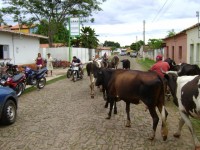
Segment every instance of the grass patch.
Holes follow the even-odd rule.
[[[149,70],[154,63],[155,65],[155,61],[147,58],[144,59],[140,58],[141,59],[137,59],[137,63],[139,63],[142,67],[144,70]]]
[[[60,80],[66,79],[66,75],[63,75],[57,78],[55,78],[51,80],[47,81],[46,85],[48,85],[56,82]],[[30,87],[25,89],[26,90],[22,93],[25,94],[26,94],[33,91],[39,89],[37,87],[33,86]]]

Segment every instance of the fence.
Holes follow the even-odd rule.
[[[55,59],[60,60],[69,61],[69,47],[59,47],[57,48],[40,48],[40,50],[39,50],[42,55],[42,56],[44,59],[47,58],[47,54],[50,53],[51,53],[52,58],[57,58]],[[71,50],[72,54],[72,58],[73,56],[77,56],[80,60],[81,59],[82,62],[85,63],[89,61],[89,51],[91,51],[92,58],[93,57],[95,57],[95,49],[81,48],[76,48],[72,47]]]

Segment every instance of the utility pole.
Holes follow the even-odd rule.
[[[196,11],[196,16],[198,19],[198,38],[200,38],[200,31],[199,18],[199,11]]]
[[[145,46],[145,20],[143,20],[143,40]]]

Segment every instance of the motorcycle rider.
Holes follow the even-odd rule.
[[[83,68],[81,60],[75,56],[73,56],[72,63],[78,63],[79,65],[78,64],[79,68],[80,72],[81,70],[82,75],[84,75],[83,70]]]

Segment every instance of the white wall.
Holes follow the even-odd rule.
[[[9,52],[8,57],[12,59],[10,63],[16,64],[19,65],[24,64],[35,63],[35,58],[36,58],[39,51],[39,39],[34,37],[25,36],[21,35],[16,35],[18,34],[13,35],[9,33],[5,33],[1,32],[0,37],[0,44],[3,45],[8,45]]]
[[[200,46],[198,48],[198,45],[200,45],[200,39],[198,36],[198,27],[195,28],[190,30],[189,30],[185,33],[187,33],[187,62],[189,63],[198,64],[200,67]],[[191,44],[195,45],[194,46],[194,51],[193,55],[189,52],[191,52],[190,47]],[[190,57],[193,57],[193,61],[195,62],[190,62]]]
[[[59,59],[57,60],[62,60],[69,61],[69,47],[60,47],[58,48],[40,48],[40,51],[42,55],[43,53],[43,58],[47,58],[47,53],[51,53],[52,58]],[[72,47],[71,50],[72,54],[71,57],[75,56],[80,59],[84,63],[89,61],[89,52],[88,48],[78,48]],[[90,50],[92,51],[92,57],[95,57],[95,49]]]

